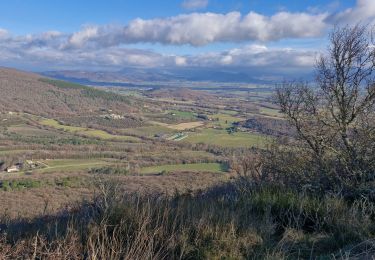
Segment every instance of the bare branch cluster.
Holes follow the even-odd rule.
[[[330,45],[327,55],[323,55],[316,61],[316,81],[314,85],[303,82],[284,82],[277,90],[276,99],[291,125],[295,128],[301,145],[298,149],[304,148],[311,151],[311,155],[322,174],[334,173],[336,179],[354,184],[374,178],[375,146],[375,53],[373,30],[369,30],[368,26],[357,25],[353,27],[336,27],[330,35]]]

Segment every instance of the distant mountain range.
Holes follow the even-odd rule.
[[[129,86],[147,82],[163,82],[167,83],[176,82],[206,82],[229,83],[240,83],[263,84],[273,84],[284,79],[279,75],[262,75],[260,71],[251,71],[251,72],[243,70],[233,71],[220,70],[216,69],[196,68],[125,68],[119,71],[75,71],[71,70],[42,72],[42,74],[46,76],[85,84],[98,85],[129,85]],[[309,77],[309,75],[304,75],[301,77]]]

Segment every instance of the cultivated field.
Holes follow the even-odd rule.
[[[200,122],[192,122],[182,123],[175,125],[169,125],[166,127],[176,130],[186,130],[196,128],[204,125],[204,123],[199,121]]]
[[[184,139],[184,141],[194,143],[202,143],[216,145],[226,147],[262,147],[267,144],[268,141],[270,141],[267,137],[259,134],[236,132],[229,135],[225,130],[209,129],[205,129],[198,131],[188,135],[188,137]]]

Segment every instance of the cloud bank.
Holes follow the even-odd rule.
[[[356,4],[353,8],[349,8],[343,11],[338,13],[332,14],[327,18],[328,22],[336,24],[351,24],[360,22],[363,23],[368,23],[370,24],[374,22],[375,18],[375,1],[373,0],[356,0]]]
[[[226,14],[208,13],[199,13],[185,14],[167,18],[146,20],[138,18],[132,21],[127,25],[122,27],[118,26],[86,26],[80,31],[72,34],[65,46],[67,48],[74,48],[92,44],[99,46],[109,46],[133,43],[159,43],[167,45],[184,45],[201,46],[219,42],[237,42],[258,41],[262,42],[275,41],[288,38],[309,38],[322,36],[327,27],[325,21],[329,14],[317,14],[281,12],[269,17],[253,12],[243,15],[238,12],[231,12]]]
[[[247,42],[252,41],[265,42],[276,41],[284,39],[293,39],[314,38],[323,36],[333,24],[352,24],[360,22],[371,23],[375,21],[375,0],[358,0],[355,6],[338,13],[316,12],[312,13],[304,12],[293,13],[284,11],[268,16],[253,12],[243,15],[239,12],[230,12],[225,14],[211,13],[195,13],[179,15],[171,17],[147,20],[139,18],[124,26],[88,26],[73,34],[66,43],[66,47],[80,47],[84,45],[110,46],[133,43],[159,43],[167,45],[184,45],[201,46],[219,42]],[[206,2],[201,0],[185,1],[193,6]]]
[[[126,66],[153,67],[181,67],[240,68],[266,68],[270,70],[302,70],[312,68],[316,55],[316,51],[294,48],[267,48],[269,42],[287,39],[323,38],[334,23],[351,24],[359,22],[373,23],[375,19],[375,0],[357,0],[355,6],[337,13],[319,12],[302,12],[294,13],[283,11],[270,16],[266,16],[255,12],[244,14],[237,12],[230,12],[225,14],[211,13],[192,13],[163,18],[146,20],[139,18],[131,21],[125,25],[84,25],[81,30],[71,33],[62,33],[58,31],[49,31],[39,34],[15,35],[0,26],[0,65],[22,65],[31,69],[70,68],[87,68],[94,69],[109,68],[116,69]],[[219,42],[239,43],[240,47],[226,50],[193,55],[184,55],[164,54],[149,50],[130,48],[127,44],[150,43],[169,45],[189,45],[198,47]],[[206,1],[185,1],[186,7],[197,8],[203,7]]]

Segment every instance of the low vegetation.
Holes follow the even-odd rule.
[[[3,241],[15,241],[12,247],[2,243],[1,257],[15,257],[20,254],[29,257],[36,256],[42,258],[52,257],[77,258],[124,259],[206,259],[229,258],[235,259],[268,258],[272,259],[289,258],[365,258],[374,253],[374,242],[370,239],[374,234],[372,228],[374,223],[371,217],[375,210],[372,204],[362,199],[349,204],[340,197],[330,196],[317,197],[271,186],[253,189],[246,192],[238,184],[227,185],[194,195],[176,195],[170,198],[143,198],[136,195],[123,197],[114,184],[100,186],[103,194],[96,198],[95,202],[79,206],[70,217],[66,214],[51,216],[42,222],[38,219],[28,221],[20,219],[6,222],[8,233]]]
[[[141,169],[141,173],[145,174],[150,173],[167,173],[173,171],[173,172],[180,171],[191,171],[206,172],[204,171],[211,172],[225,172],[228,170],[228,166],[226,164],[222,163],[197,163],[193,164],[182,164],[153,166],[149,167],[145,167]]]
[[[130,174],[130,171],[127,166],[121,165],[117,165],[115,166],[106,166],[98,168],[94,168],[90,169],[90,173],[94,174],[115,175],[126,175]]]
[[[56,179],[46,181],[42,180],[34,179],[24,179],[8,180],[0,181],[0,190],[8,192],[15,191],[21,191],[25,189],[32,189],[50,186],[57,187],[76,187],[82,185],[81,181],[78,177],[74,176],[75,177],[71,177],[67,176],[69,177],[54,178]]]

